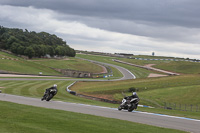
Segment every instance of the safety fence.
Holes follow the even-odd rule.
[[[132,59],[143,60],[148,60],[153,61],[151,60],[156,61],[180,61],[193,62],[200,62],[200,60],[194,59],[158,59],[150,58],[152,59],[140,58],[134,58]]]
[[[196,104],[198,105],[190,104],[186,104],[172,103],[168,103],[164,102],[164,109],[177,110],[184,111],[199,112],[200,112],[200,105]]]

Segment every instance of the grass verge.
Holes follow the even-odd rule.
[[[0,133],[36,133],[56,133],[54,132],[64,133],[68,132],[70,133],[74,132],[79,133],[103,133],[107,132],[112,133],[120,133],[126,131],[127,133],[131,133],[135,131],[137,132],[144,133],[148,132],[149,133],[161,132],[164,133],[183,133],[183,131],[176,130],[157,127],[125,121],[114,119],[95,116],[83,114],[57,110],[41,108],[23,105],[0,101],[1,110],[0,117]]]

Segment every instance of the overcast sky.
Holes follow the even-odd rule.
[[[34,31],[39,32],[43,31],[55,34],[67,42],[69,46],[75,49],[81,50],[116,53],[130,53],[138,55],[151,55],[153,51],[157,56],[168,56],[189,58],[200,59],[200,0],[0,0],[0,25],[5,27],[27,29],[30,31]]]

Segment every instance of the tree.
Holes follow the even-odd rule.
[[[17,48],[17,53],[21,55],[24,55],[25,47],[21,45]]]
[[[41,56],[45,56],[47,53],[47,46],[43,45],[40,45],[40,52]]]
[[[61,54],[61,50],[60,46],[59,46],[55,48],[55,54],[59,56]]]
[[[19,43],[15,42],[13,42],[11,46],[11,51],[12,53],[19,54],[17,49],[19,49],[17,48],[21,45]]]
[[[33,44],[32,47],[33,48],[35,52],[35,56],[37,57],[41,57],[41,55],[39,51],[40,51],[40,49],[39,45],[35,44]]]
[[[35,53],[34,49],[30,46],[26,48],[24,52],[24,54],[30,58],[30,60],[33,56],[34,58]]]
[[[54,56],[55,55],[55,51],[53,47],[51,46],[47,46],[47,54],[51,55],[49,56]]]
[[[64,40],[60,38],[53,34],[54,35],[48,34],[50,33],[43,32],[37,33],[33,31],[29,31],[26,29],[24,30],[16,28],[7,28],[0,26],[0,47],[1,49],[5,49],[17,54],[28,54],[27,51],[30,50],[30,46],[33,50],[30,54],[31,59],[32,54],[37,57],[46,56],[44,55],[48,54],[51,56],[57,55],[62,56],[70,56],[74,57],[75,55],[75,51],[66,44],[66,41],[62,41]],[[26,53],[25,51],[26,49]]]
[[[10,49],[12,45],[12,43],[17,42],[18,42],[18,39],[16,37],[12,36],[11,35],[7,41],[6,48],[6,49]]]

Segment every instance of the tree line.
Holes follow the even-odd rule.
[[[66,56],[75,57],[76,53],[74,49],[69,47],[65,41],[53,34],[54,35],[48,34],[50,33],[44,32],[37,33],[34,31],[29,31],[26,29],[24,30],[16,28],[6,28],[2,26],[0,26],[0,49],[2,49],[10,51],[15,54],[20,55],[24,55],[30,57],[28,58],[36,57],[40,57],[38,58],[48,55],[52,56],[50,57],[57,56]]]

